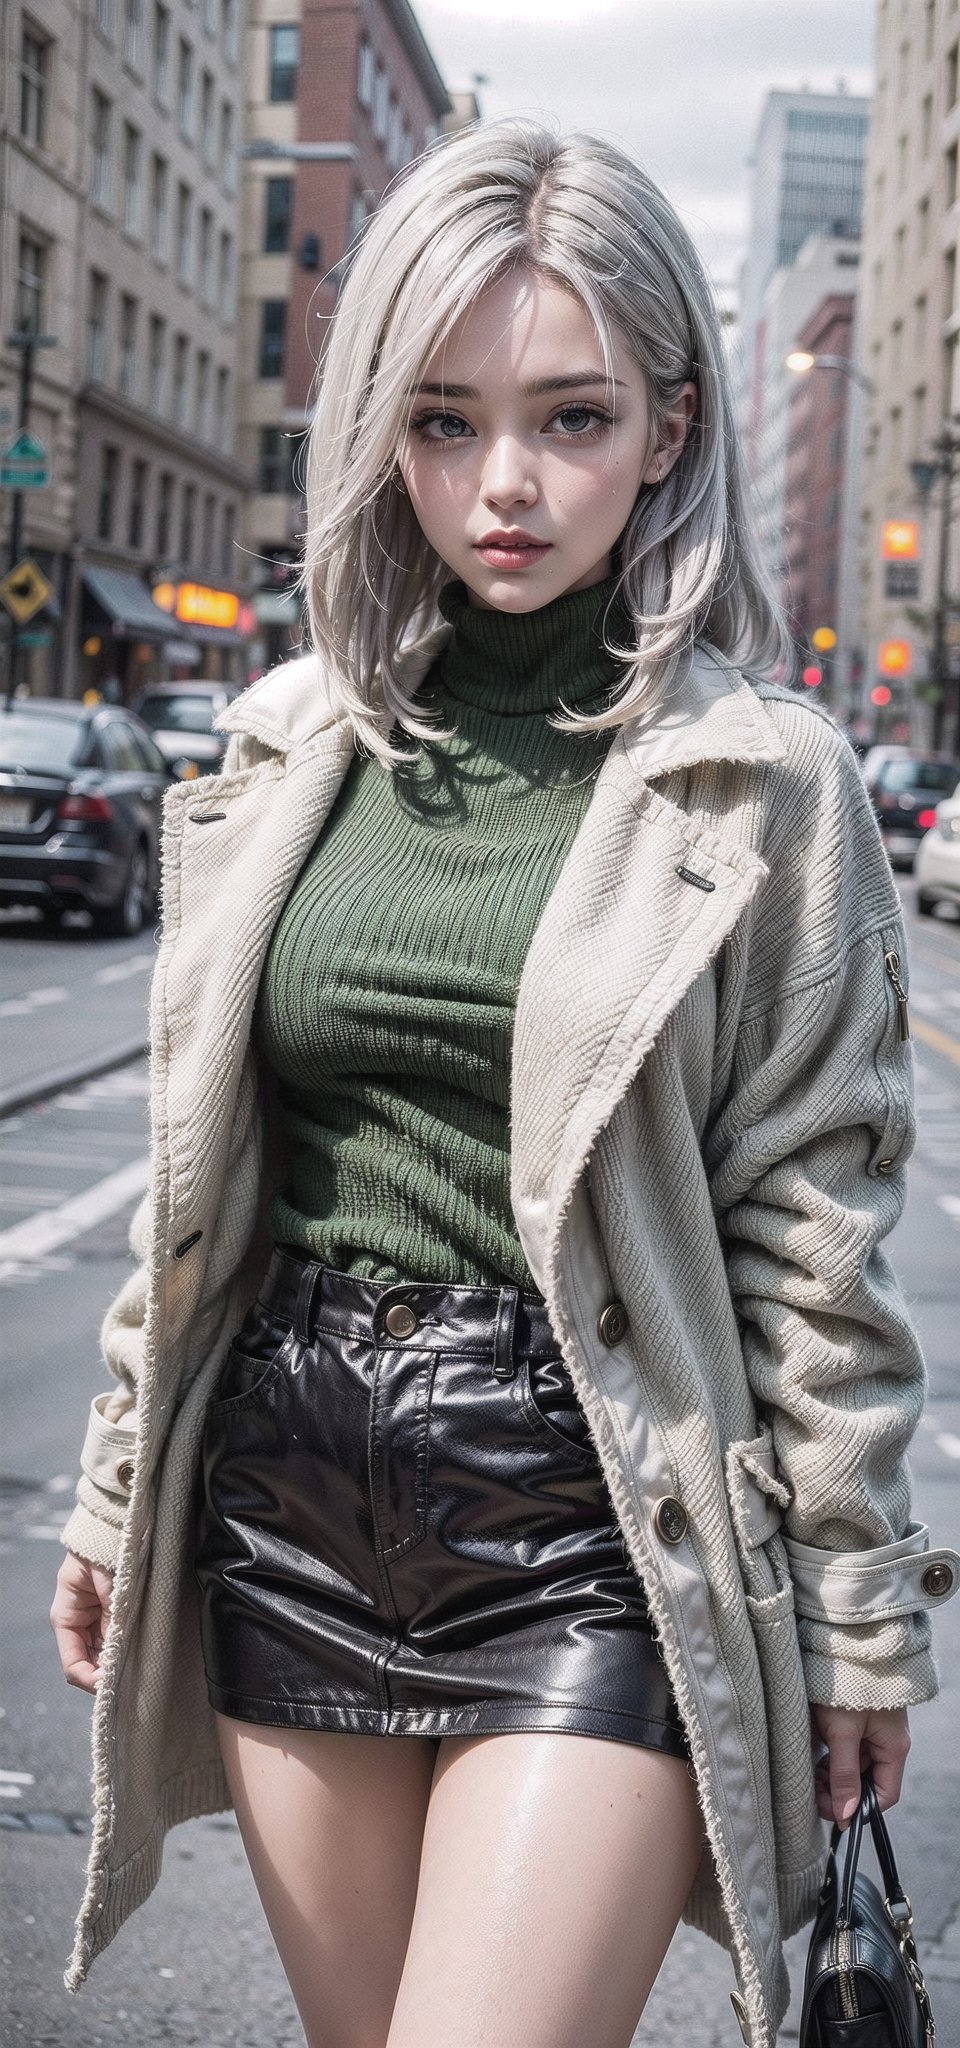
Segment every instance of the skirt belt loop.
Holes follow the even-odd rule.
[[[293,1319],[293,1327],[295,1338],[300,1346],[309,1347],[311,1340],[310,1326],[314,1297],[323,1269],[317,1261],[309,1261],[304,1264],[298,1287],[296,1306]]]
[[[509,1381],[516,1376],[517,1367],[514,1355],[514,1334],[518,1295],[516,1286],[505,1286],[500,1289],[495,1328],[493,1373],[498,1380]]]

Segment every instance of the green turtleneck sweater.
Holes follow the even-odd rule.
[[[472,607],[461,585],[448,586],[440,603],[454,634],[419,693],[454,737],[424,744],[410,763],[388,771],[374,758],[358,757],[279,918],[262,974],[254,1027],[260,1051],[280,1080],[284,1122],[295,1148],[291,1181],[274,1199],[269,1220],[276,1240],[299,1245],[335,1269],[378,1280],[413,1279],[532,1286],[509,1200],[509,1084],[517,986],[533,930],[586,810],[610,734],[562,734],[547,722],[561,704],[601,708],[618,669],[600,642],[601,623],[615,585],[604,583],[521,617]],[[624,620],[611,612],[608,637],[623,645]]]

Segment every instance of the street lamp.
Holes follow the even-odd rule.
[[[948,689],[951,678],[948,669],[946,638],[947,612],[951,609],[948,592],[949,552],[953,489],[960,453],[960,435],[948,424],[933,443],[936,460],[915,460],[909,465],[914,484],[921,501],[928,502],[938,475],[941,481],[939,537],[936,597],[933,618],[930,679],[938,693],[934,706],[933,744],[938,749],[942,741]],[[960,745],[960,682],[958,682],[957,727],[954,745]]]
[[[784,359],[785,366],[795,375],[806,375],[815,368],[823,368],[839,370],[846,375],[868,395],[874,395],[875,385],[851,358],[828,353],[821,354],[799,349],[790,352]]]

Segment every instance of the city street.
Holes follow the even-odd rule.
[[[8,2042],[28,2044],[202,2044],[202,2048],[303,2048],[299,2024],[266,1931],[234,1823],[228,1816],[188,1824],[169,1837],[161,1886],[98,1964],[77,2000],[63,1992],[61,1974],[81,1889],[89,1811],[88,1698],[63,1686],[46,1617],[59,1558],[57,1538],[71,1503],[86,1407],[103,1382],[96,1335],[102,1313],[127,1271],[126,1227],[147,1172],[146,1065],[139,1058],[37,1100],[0,1122],[0,1283],[3,1317],[4,1447],[0,1499],[4,1600],[5,1687],[0,1735],[0,1818],[6,1898],[3,1966]],[[907,1209],[891,1243],[925,1346],[930,1372],[930,1403],[915,1446],[916,1513],[941,1541],[960,1542],[957,1484],[960,1454],[960,920],[915,916],[912,881],[904,879],[920,1123]],[[10,1093],[142,1041],[154,934],[127,942],[92,942],[77,930],[50,939],[26,920],[0,919],[0,955],[6,972],[0,1018],[4,1089]],[[944,2048],[960,2039],[960,1891],[955,1818],[960,1790],[960,1598],[938,1620],[942,1697],[916,1714],[906,1802],[892,1822]],[[727,1996],[734,1980],[725,1956],[699,1936],[680,1931],[636,2037],[636,2048],[721,2048],[740,2039]],[[791,1943],[795,1989],[807,1937]],[[797,2039],[796,1998],[781,2040]]]

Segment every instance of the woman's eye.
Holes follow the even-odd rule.
[[[562,408],[553,416],[552,424],[561,428],[562,435],[571,438],[580,437],[595,428],[601,428],[610,424],[610,415],[599,409],[584,405],[570,405]]]
[[[454,441],[467,438],[473,431],[460,416],[446,412],[435,412],[420,415],[412,421],[413,429],[428,440]]]

